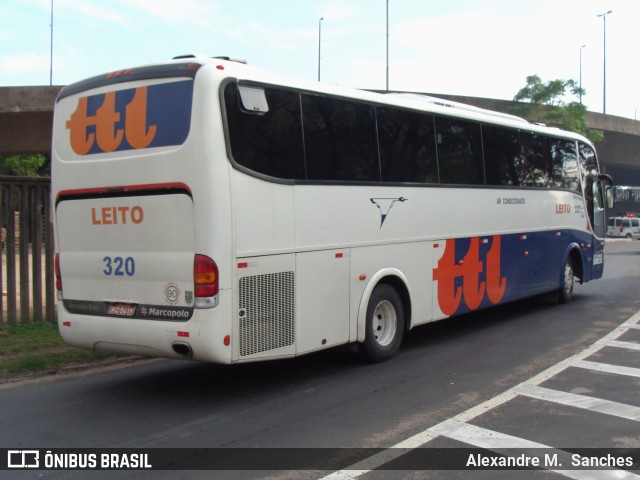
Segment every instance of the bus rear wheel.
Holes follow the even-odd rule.
[[[558,299],[559,303],[564,304],[570,302],[572,298],[575,280],[574,277],[575,274],[571,257],[568,257],[565,263],[562,274],[561,286],[558,293]]]
[[[377,362],[385,361],[393,357],[399,349],[404,334],[404,311],[401,297],[391,285],[385,284],[380,284],[373,290],[367,306],[365,340],[359,346],[361,355],[368,361]]]

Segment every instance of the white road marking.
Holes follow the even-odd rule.
[[[575,394],[546,388],[535,385],[527,384],[522,384],[514,388],[518,394],[533,398],[582,409],[610,415],[635,421],[640,421],[640,407],[625,404],[588,396]]]
[[[377,454],[344,469],[325,476],[320,480],[353,480],[390,461],[426,443],[440,435],[482,448],[499,450],[513,448],[540,448],[551,449],[550,452],[564,452],[558,449],[522,438],[512,436],[466,423],[474,418],[491,410],[521,395],[606,414],[612,415],[640,422],[640,408],[616,402],[544,388],[538,385],[571,367],[595,370],[614,374],[640,377],[640,369],[584,360],[605,346],[639,350],[640,345],[630,342],[622,342],[615,340],[630,329],[640,329],[640,310],[625,322],[601,339],[577,354],[555,365],[526,381],[506,391],[439,424],[429,428]],[[626,479],[640,479],[640,476],[624,470],[550,470],[575,480]],[[367,469],[358,468],[366,464]]]

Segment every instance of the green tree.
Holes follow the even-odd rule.
[[[34,176],[47,175],[47,173],[42,171],[47,168],[47,160],[45,156],[46,155],[39,154],[35,155],[22,155],[0,156],[0,175],[25,176]]]
[[[510,109],[511,113],[524,117],[533,122],[542,123],[578,133],[588,138],[593,142],[602,141],[604,137],[601,131],[590,128],[587,123],[587,108],[578,101],[567,101],[566,98],[577,97],[586,93],[574,80],[563,80],[559,79],[543,82],[537,74],[526,77],[526,86],[519,90],[514,99],[518,104]]]

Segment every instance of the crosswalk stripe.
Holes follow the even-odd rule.
[[[609,373],[636,377],[640,377],[640,369],[638,368],[615,365],[583,360],[576,360],[570,364],[572,366],[585,369],[594,370]]]
[[[548,389],[538,385],[570,367],[574,367],[627,376],[640,377],[640,369],[631,367],[620,366],[584,360],[605,346],[609,346],[636,350],[639,344],[615,340],[630,329],[640,329],[640,311],[604,337],[579,353],[560,362],[520,384],[435,426],[429,428],[393,446],[388,449],[343,470],[333,472],[320,480],[354,480],[376,468],[433,439],[440,435],[478,447],[495,450],[514,448],[535,449],[543,448],[548,450],[548,455],[558,455],[566,458],[568,453],[559,449],[525,439],[513,436],[465,423],[521,395],[634,420],[640,422],[640,407],[633,406],[607,400]],[[576,480],[640,480],[640,476],[624,470],[555,470],[549,467],[548,470]],[[357,468],[366,461],[367,469]]]
[[[640,421],[640,407],[625,404],[598,398],[555,390],[529,384],[521,384],[514,389],[518,394],[537,399],[605,414],[636,421]]]

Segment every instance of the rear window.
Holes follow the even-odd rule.
[[[158,84],[146,85],[94,94],[80,94],[59,99],[56,109],[56,122],[54,134],[56,148],[63,158],[70,159],[98,154],[139,149],[180,145],[186,141],[190,130],[193,89],[193,79],[181,79]]]

